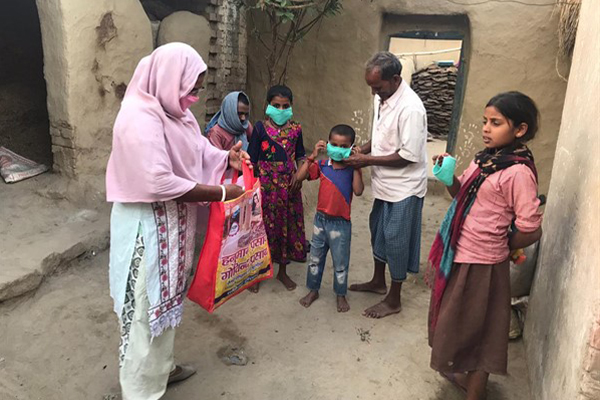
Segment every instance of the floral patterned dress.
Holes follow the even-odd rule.
[[[304,262],[306,258],[306,246],[302,197],[301,192],[290,193],[288,189],[293,176],[297,170],[296,162],[305,159],[301,125],[291,121],[287,128],[278,130],[258,121],[252,134],[248,150],[252,161],[258,171],[262,189],[262,197],[263,217],[268,238],[273,263],[286,264],[292,261]]]

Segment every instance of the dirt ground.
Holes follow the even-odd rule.
[[[243,293],[211,315],[188,301],[183,323],[177,332],[176,355],[178,361],[197,365],[198,374],[168,390],[165,400],[214,399],[264,400],[268,399],[333,400],[389,398],[399,400],[458,400],[464,397],[429,368],[430,351],[426,339],[426,324],[429,292],[419,276],[409,278],[403,289],[403,311],[398,315],[380,320],[369,320],[361,315],[362,310],[380,299],[378,295],[350,293],[349,300],[352,309],[346,314],[336,313],[330,263],[326,271],[320,299],[308,309],[301,308],[297,300],[307,292],[303,286],[306,272],[305,265],[296,264],[289,267],[292,277],[301,285],[295,292],[287,292],[277,280],[264,283],[259,294]],[[108,253],[103,253],[47,280],[34,295],[0,305],[0,400],[102,399],[104,395],[118,392],[118,324],[108,292],[107,273]],[[371,277],[372,267],[367,221],[371,201],[368,195],[355,200],[353,207],[354,225],[350,282],[362,281]],[[521,341],[509,346],[509,376],[491,378],[489,400],[525,400],[530,398],[528,379]],[[448,203],[443,197],[428,197],[425,203],[422,260],[426,257],[431,240]],[[247,366],[226,366],[218,355],[231,346],[244,349],[249,361]]]

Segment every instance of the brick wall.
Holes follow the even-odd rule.
[[[70,178],[74,178],[76,175],[76,155],[79,150],[76,147],[74,141],[75,130],[73,126],[66,121],[59,120],[57,121],[51,118],[50,121],[50,132],[52,139],[52,147],[54,164],[53,165],[53,170]]]
[[[211,28],[211,43],[208,62],[207,91],[207,100],[206,117],[207,121],[219,110],[223,97],[230,91],[246,89],[247,67],[247,46],[246,11],[242,8],[240,0],[211,0],[207,10]]]
[[[593,325],[590,337],[590,341],[587,351],[587,355],[584,362],[584,371],[581,383],[580,400],[596,399],[600,398],[600,316]]]

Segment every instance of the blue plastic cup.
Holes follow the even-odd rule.
[[[436,162],[433,168],[433,173],[436,178],[447,186],[452,186],[454,179],[454,175],[456,164],[456,159],[451,156],[444,157],[441,165]]]

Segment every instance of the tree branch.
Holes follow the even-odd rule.
[[[254,14],[252,11],[249,12],[252,25],[254,28],[252,32],[256,34],[254,35],[268,52],[272,51],[271,50],[262,37],[263,33],[258,30]]]
[[[324,6],[322,10],[319,11],[318,15],[305,25],[299,29],[298,30],[299,34],[303,34],[311,29],[318,22],[322,19],[329,10],[334,0],[327,0],[327,2]]]
[[[298,41],[297,37],[298,33],[296,28],[301,24],[306,15],[306,10],[303,10],[298,17],[297,22],[293,26],[293,36],[290,43],[286,57],[279,80],[280,83],[287,81],[287,73],[290,60],[293,50],[297,41]]]
[[[325,17],[337,14],[341,8],[341,0],[258,0],[252,8],[263,12],[267,15],[270,26],[270,32],[260,33],[256,27],[256,21],[251,12],[252,22],[255,26],[255,31],[260,43],[268,53],[265,58],[269,75],[269,85],[276,83],[282,83],[286,81],[289,69],[289,64],[296,45],[311,29]],[[266,34],[271,33],[270,46]],[[311,16],[309,21],[305,22],[310,12]]]
[[[300,5],[296,5],[284,6],[276,4],[273,4],[273,7],[280,9],[287,10],[298,10],[305,9],[313,7],[317,5],[316,3],[306,3],[308,4]]]

